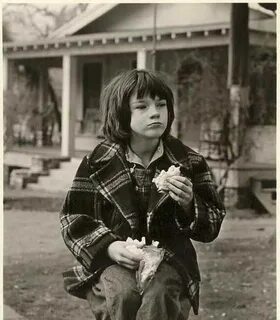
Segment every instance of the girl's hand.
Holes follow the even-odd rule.
[[[139,263],[142,257],[139,255],[135,254],[127,249],[126,247],[128,243],[124,241],[115,241],[109,245],[107,251],[110,258],[118,264],[123,266],[129,269],[137,269],[139,265]]]
[[[187,178],[182,176],[174,176],[167,178],[167,184],[169,191],[170,196],[182,207],[187,211],[189,210],[191,203],[193,199],[193,190],[191,181]]]

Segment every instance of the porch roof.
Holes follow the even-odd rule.
[[[48,38],[25,42],[27,41],[7,42],[3,46],[4,54],[11,56],[19,56],[24,57],[25,54],[40,52],[45,55],[55,49],[57,56],[62,55],[66,48],[70,52],[75,48],[95,47],[102,46],[103,48],[107,45],[121,46],[123,44],[130,44],[131,49],[127,48],[127,51],[135,51],[134,45],[141,43],[143,48],[148,43],[153,41],[153,29],[142,29],[143,30],[107,33],[97,33],[91,34],[70,36],[61,38]],[[199,36],[206,36],[208,37],[227,34],[229,26],[225,24],[221,25],[209,25],[181,28],[173,28],[157,29],[156,39],[158,43],[168,40],[176,40],[179,38],[193,38]]]
[[[153,50],[153,29],[142,29],[142,30],[108,33],[97,33],[91,34],[70,36],[62,38],[49,38],[27,41],[7,42],[3,44],[3,54],[8,58],[16,59],[63,56],[65,54],[76,55],[99,54],[114,53],[135,52],[140,49]],[[176,49],[207,46],[228,45],[228,40],[229,24],[217,24],[213,25],[207,25],[157,29],[156,38],[157,41],[156,45],[158,50]],[[259,37],[262,32],[259,30],[251,30],[252,35]],[[259,39],[261,44],[264,39]],[[273,38],[272,47],[275,40]]]
[[[99,3],[95,4],[91,4],[91,7],[83,13],[79,15],[73,19],[68,22],[64,24],[59,28],[53,31],[49,36],[51,38],[56,38],[68,36],[72,35],[76,32],[84,27],[88,24],[94,21],[118,5],[119,4],[113,3],[108,3],[106,4]]]

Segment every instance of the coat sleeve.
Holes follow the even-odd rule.
[[[217,192],[216,187],[211,174],[210,169],[203,156],[197,155],[193,159],[193,191],[194,195],[192,208],[188,214],[181,211],[176,218],[177,225],[181,231],[186,233],[191,238],[194,240],[204,242],[211,242],[218,236],[223,219],[226,213],[224,206]]]
[[[89,177],[90,173],[87,157],[84,157],[78,169],[72,184],[71,188],[68,192],[61,211],[60,214],[60,224],[62,236],[66,245],[79,262],[90,272],[94,272],[100,268],[112,263],[112,262],[107,255],[107,249],[110,243],[111,243],[119,239],[110,229],[106,227],[104,223],[99,217],[96,209],[98,206],[96,199],[96,193]]]

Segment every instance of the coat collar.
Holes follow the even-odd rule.
[[[130,146],[127,146],[125,155],[128,162],[141,165],[143,167],[145,167],[142,160],[131,148]],[[156,150],[153,155],[148,165],[148,167],[155,161],[160,158],[163,154],[164,153],[164,149],[162,139],[160,139],[159,143]]]
[[[88,159],[89,160],[89,164],[94,173],[90,177],[96,190],[100,192],[108,201],[115,205],[130,225],[131,229],[138,229],[138,222],[137,205],[134,193],[130,170],[125,159],[125,150],[121,145],[105,140],[99,144]],[[188,171],[188,166],[184,160],[187,154],[179,151],[178,149],[174,154],[174,142],[179,140],[172,138],[174,141],[165,141],[163,142],[165,152],[158,164],[158,170],[166,170],[173,164],[184,168]],[[153,214],[156,209],[169,198],[168,194],[158,192],[154,183],[152,186],[150,200],[148,208],[149,213]]]

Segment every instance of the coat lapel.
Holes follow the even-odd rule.
[[[94,172],[90,177],[95,189],[101,193],[108,201],[115,205],[128,222],[132,230],[137,230],[139,225],[137,209],[134,189],[129,168],[125,161],[125,155],[123,150],[120,145],[104,141],[94,155],[92,161],[93,165],[92,168]],[[162,170],[167,170],[171,165],[180,166],[184,175],[191,178],[188,162],[185,150],[180,150],[182,146],[177,144],[177,139],[172,138],[171,142],[165,142],[164,145],[165,153],[159,161],[157,169],[158,173]],[[151,193],[148,208],[148,222],[147,220],[148,229],[154,215],[158,207],[165,203],[170,197],[168,193],[159,193],[154,183],[152,184]]]
[[[164,145],[165,152],[162,158],[161,158],[157,167],[157,172],[158,174],[163,170],[167,171],[170,166],[173,165],[183,167],[185,166],[182,163],[177,160],[169,148],[167,144]],[[154,183],[152,184],[151,195],[148,210],[150,212],[152,212],[166,201],[170,196],[166,193],[159,193]]]
[[[110,147],[111,151],[107,151],[107,157],[101,157],[95,161],[95,165],[100,166],[90,177],[91,180],[96,190],[100,192],[108,201],[115,205],[128,222],[132,230],[138,229],[138,216],[135,204],[135,194],[134,196],[132,181],[129,169],[124,160],[124,155],[122,154],[122,150],[120,146],[116,144],[111,145],[109,144],[104,146],[106,148]]]
[[[167,171],[171,165],[180,166],[182,174],[190,179],[190,170],[189,166],[186,162],[186,155],[182,153],[180,158],[179,154],[175,154],[172,151],[171,145],[165,142],[164,146],[165,152],[163,156],[160,160],[157,168],[157,172],[160,173],[161,169]],[[154,183],[152,184],[151,193],[148,209],[147,225],[149,230],[153,217],[156,212],[158,207],[162,206],[170,197],[168,193],[159,193]],[[184,161],[180,160],[185,157]]]
[[[169,198],[169,195],[166,193],[162,193],[158,192],[156,185],[153,182],[151,189],[151,193],[149,201],[148,210],[149,213],[153,212],[156,208]],[[160,160],[158,165],[157,168],[157,173],[159,174],[161,170],[163,170],[167,171],[170,166],[172,163],[171,164],[168,158],[164,155]]]

